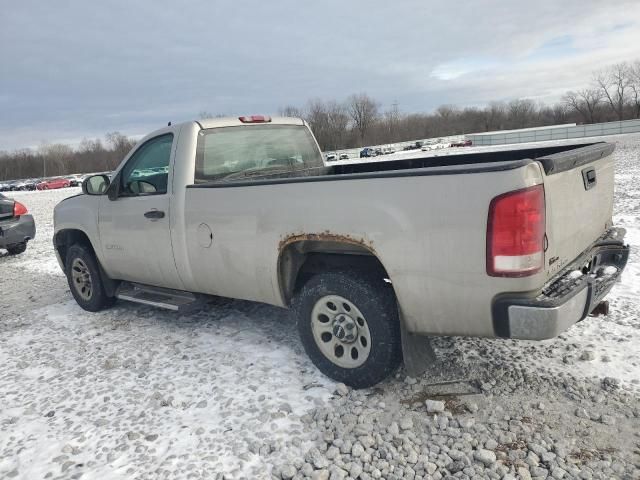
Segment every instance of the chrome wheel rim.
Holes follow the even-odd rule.
[[[82,299],[87,301],[91,299],[92,293],[92,285],[90,272],[86,264],[83,260],[77,258],[73,260],[71,270],[73,286]]]
[[[312,333],[317,346],[323,355],[333,363],[343,368],[357,368],[366,362],[371,350],[371,334],[365,317],[355,304],[347,299],[337,295],[328,295],[319,299],[312,309],[311,318]]]

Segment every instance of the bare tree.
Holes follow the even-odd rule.
[[[630,78],[629,87],[631,91],[631,100],[633,108],[633,112],[634,118],[640,118],[640,60],[637,60],[631,64],[629,68],[629,74]]]
[[[482,113],[483,122],[483,126],[485,131],[490,131],[497,130],[501,129],[505,118],[505,105],[500,102],[491,102],[488,107],[484,108]]]
[[[613,112],[620,121],[624,119],[624,108],[627,101],[627,97],[629,93],[630,79],[630,69],[628,64],[624,62],[613,65],[609,68],[596,73],[595,77],[595,81],[602,92]]]
[[[289,105],[279,109],[279,114],[284,117],[289,117],[302,118],[305,116],[304,115],[303,111],[299,108],[294,106]]]
[[[516,99],[509,102],[507,106],[507,117],[510,123],[509,128],[523,128],[533,126],[537,112],[536,104],[532,100],[526,99]]]
[[[596,116],[597,108],[603,99],[604,95],[601,89],[593,88],[587,88],[576,91],[570,91],[565,94],[562,101],[569,107],[581,115],[584,123],[593,123],[597,121]]]
[[[371,127],[378,119],[378,103],[364,93],[350,95],[347,101],[347,106],[348,112],[359,134],[360,143],[364,143],[365,136]]]

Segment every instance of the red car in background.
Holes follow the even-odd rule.
[[[51,179],[47,179],[40,182],[36,185],[37,190],[45,190],[52,189],[65,188],[70,186],[70,180],[63,178],[53,178]]]

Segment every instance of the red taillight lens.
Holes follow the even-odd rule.
[[[266,123],[271,122],[271,118],[270,116],[260,115],[253,115],[249,116],[242,116],[238,117],[241,122],[244,123]]]
[[[28,211],[26,207],[22,204],[21,203],[16,201],[14,204],[13,215],[16,216],[20,216],[28,213]]]
[[[545,214],[545,204],[544,189],[542,185],[538,185],[526,189],[510,192],[494,198],[491,202],[489,209],[487,237],[487,273],[492,276],[519,277],[534,274],[542,269],[544,256]]]

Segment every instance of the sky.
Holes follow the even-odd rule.
[[[310,2],[286,0],[217,0],[180,2],[159,0],[113,1],[0,1],[0,151],[60,142],[76,144],[83,138],[103,137],[106,132],[118,131],[136,137],[173,122],[197,119],[201,111],[228,115],[274,113],[286,105],[303,106],[310,99],[343,100],[351,94],[364,92],[378,100],[383,111],[395,103],[405,113],[430,111],[442,104],[482,105],[492,101],[526,98],[549,102],[558,100],[565,91],[588,85],[593,71],[613,63],[640,58],[640,0],[429,0],[330,0]]]

